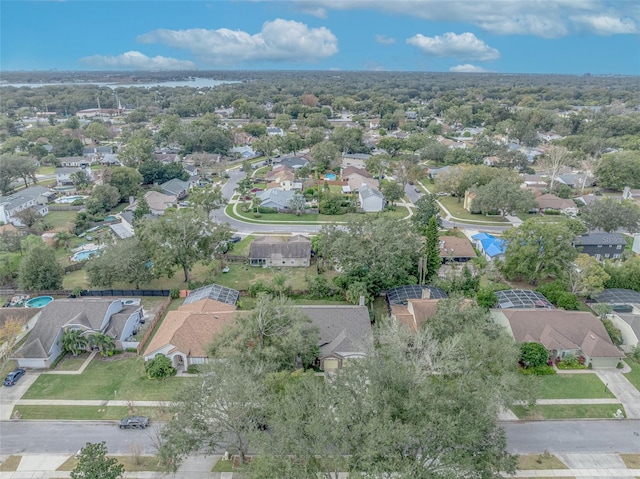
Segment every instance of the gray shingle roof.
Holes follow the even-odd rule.
[[[618,233],[590,232],[590,233],[576,237],[574,240],[574,246],[601,245],[621,245],[626,246],[626,241],[622,235]]]
[[[300,235],[296,235],[285,241],[279,238],[266,236],[258,238],[251,243],[249,255],[250,259],[266,259],[264,258],[279,259],[310,258],[311,252],[311,241],[306,237]]]
[[[25,345],[16,352],[16,357],[35,357],[47,357],[56,337],[63,326],[73,321],[84,326],[95,330],[99,330],[109,307],[115,301],[111,299],[86,299],[56,299],[43,308],[39,314],[36,324],[31,332]],[[36,341],[40,343],[44,356],[25,356],[26,352],[32,352],[35,347],[32,343]]]
[[[177,196],[182,192],[188,191],[189,187],[189,183],[176,178],[168,181],[160,185],[161,189],[170,193]]]
[[[373,338],[368,309],[364,306],[299,306],[299,308],[319,330],[320,358],[332,354],[346,355],[366,352],[373,344]]]
[[[4,204],[5,210],[10,211],[24,204],[34,200],[50,191],[46,188],[41,186],[32,186],[34,187],[27,188],[16,193],[6,196],[0,196],[0,204]]]

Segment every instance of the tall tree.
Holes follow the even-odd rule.
[[[582,208],[581,215],[582,219],[589,229],[598,229],[609,233],[619,229],[624,229],[630,233],[634,233],[640,231],[640,207],[633,200],[625,200],[621,201],[615,198],[607,197],[603,198]]]
[[[569,165],[572,159],[570,153],[565,147],[559,146],[551,146],[546,154],[543,155],[537,160],[537,164],[549,179],[549,189],[552,190],[559,174],[562,169]]]
[[[97,257],[90,260],[85,269],[91,286],[111,288],[115,283],[125,283],[133,285],[137,289],[149,283],[156,275],[156,270],[150,262],[152,255],[146,244],[134,236],[110,245]]]
[[[403,198],[404,194],[404,190],[402,185],[395,181],[386,181],[382,186],[381,190],[386,200],[390,202],[393,205],[399,200]]]
[[[119,158],[126,167],[137,167],[146,161],[151,161],[153,158],[153,151],[154,147],[152,139],[141,137],[135,137],[130,140],[119,153]]]
[[[224,206],[227,202],[223,195],[222,188],[218,185],[214,186],[210,184],[202,188],[195,188],[190,191],[189,196],[190,202],[197,208],[203,211],[210,217],[213,211]]]
[[[475,193],[476,195],[472,202],[472,209],[476,211],[481,211],[487,213],[498,210],[502,216],[515,211],[523,213],[531,210],[536,207],[535,195],[529,190],[521,188],[519,184],[505,178],[496,178],[485,185],[478,188]]]
[[[340,153],[334,143],[326,141],[328,142],[317,143],[311,150],[311,155],[313,159],[316,170],[321,173],[334,168],[339,157]]]
[[[39,237],[33,236],[29,236],[23,241],[24,254],[20,263],[18,273],[18,279],[20,284],[23,289],[32,290],[59,290],[62,286],[62,281],[64,272],[62,267],[56,259],[54,250],[45,244]]]
[[[405,284],[417,282],[417,267],[421,246],[420,238],[405,226],[402,221],[378,215],[375,219],[359,218],[342,225],[327,225],[322,228],[319,243],[321,254],[325,260],[336,265],[341,272],[339,278],[344,287],[355,281],[361,281],[366,284],[370,294],[377,295],[380,290]]]
[[[117,188],[120,194],[121,201],[128,201],[130,197],[136,197],[140,191],[143,180],[142,175],[134,168],[120,167],[113,169],[108,169],[108,183]]]
[[[544,222],[536,218],[525,221],[519,228],[514,228],[505,232],[505,238],[508,242],[502,267],[504,274],[511,279],[522,278],[533,284],[542,279],[562,277],[577,255],[577,250],[571,245],[574,236],[565,224]]]
[[[640,188],[640,156],[637,151],[627,151],[603,155],[596,166],[595,175],[599,186],[603,188],[621,191],[627,186],[631,188]]]
[[[425,263],[424,261],[425,276],[425,280],[427,283],[433,280],[436,276],[441,264],[438,230],[438,226],[436,217],[432,216],[428,223],[426,231],[426,240],[424,249]]]
[[[216,246],[220,243],[228,240],[231,236],[228,226],[214,223],[203,213],[190,209],[180,209],[170,212],[153,221],[145,220],[140,224],[140,237],[148,246],[153,255],[154,267],[172,276],[176,267],[181,268],[184,274],[184,282],[189,281],[189,274],[192,267],[199,261],[205,261],[213,258]]]
[[[112,457],[108,457],[106,444],[104,441],[100,443],[87,443],[80,451],[77,464],[70,474],[71,479],[119,479],[124,473],[124,466],[118,462],[118,460]]]
[[[579,254],[574,261],[573,265],[566,272],[567,279],[571,293],[591,297],[598,294],[604,289],[604,285],[610,277],[600,262],[590,255],[584,254]]]
[[[415,206],[414,215],[410,218],[415,231],[422,235],[426,234],[427,225],[432,217],[436,217],[438,223],[438,227],[440,226],[439,209],[435,196],[434,196],[429,193],[425,193],[416,201]]]

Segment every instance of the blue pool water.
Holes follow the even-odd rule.
[[[39,296],[28,301],[25,305],[26,307],[31,308],[41,308],[45,306],[51,302],[54,298],[50,296]]]
[[[100,253],[101,249],[93,249],[95,250],[90,250],[78,252],[73,255],[71,259],[71,261],[75,261],[76,262],[85,260],[91,257]]]
[[[112,215],[110,215],[105,218],[106,223],[107,222],[111,222],[119,220],[118,219],[118,218]]]
[[[325,179],[328,180],[332,181],[337,179],[335,178],[337,178],[335,174],[325,174]]]

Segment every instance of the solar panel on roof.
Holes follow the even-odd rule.
[[[215,284],[211,284],[197,289],[190,292],[183,304],[189,304],[204,299],[211,299],[229,304],[236,305],[239,297],[239,291]]]

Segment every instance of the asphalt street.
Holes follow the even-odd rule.
[[[640,420],[591,420],[579,421],[568,420],[564,421],[525,421],[502,423],[507,435],[509,452],[521,454],[528,453],[541,453],[547,450],[552,453],[640,453]],[[146,430],[119,430],[117,422],[51,421],[1,421],[0,426],[0,455],[38,453],[63,454],[76,452],[88,442],[106,441],[109,451],[115,454],[127,454],[134,443],[144,448],[145,454],[153,454],[155,450],[156,429],[152,426]]]

